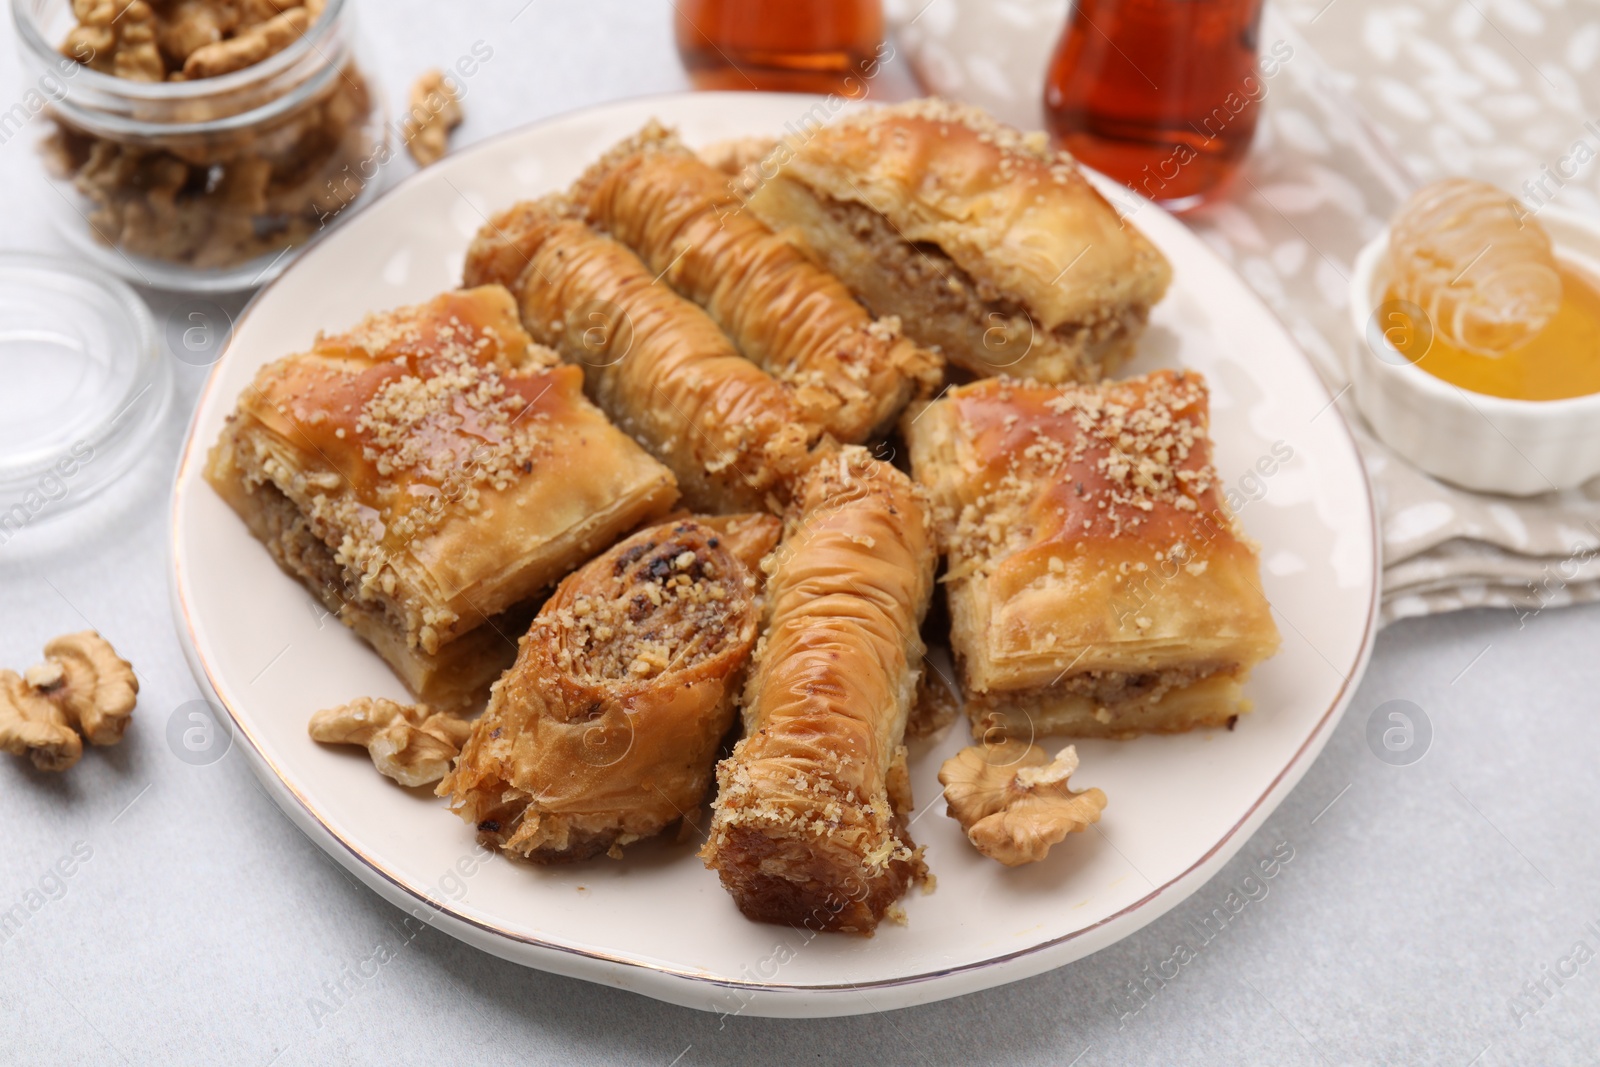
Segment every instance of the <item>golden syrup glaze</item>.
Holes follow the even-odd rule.
[[[1026,523],[1032,544],[1112,539],[1135,532],[1141,541],[1154,543],[1196,539],[1206,517],[1222,508],[1208,433],[1208,393],[1202,376],[1192,371],[1160,371],[1141,378],[1099,386],[1051,386],[1001,379],[984,380],[952,392],[974,456],[984,472],[977,494],[1006,493],[1008,481],[1028,493]]]
[[[283,439],[314,451],[385,531],[384,542],[395,536],[409,541],[418,531],[398,519],[436,513],[441,494],[455,501],[479,482],[497,483],[513,478],[536,461],[534,435],[520,432],[582,404],[580,368],[555,364],[554,354],[534,346],[518,322],[509,293],[495,286],[445,294],[426,304],[372,317],[345,334],[318,337],[311,352],[268,365],[241,399],[241,408]]]

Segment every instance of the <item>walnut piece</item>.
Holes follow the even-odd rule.
[[[167,7],[157,24],[156,39],[163,57],[172,70],[181,70],[187,57],[200,48],[220,42],[240,24],[240,13],[234,5],[218,3],[213,0],[178,0]]]
[[[64,771],[76,763],[82,755],[82,739],[68,724],[65,713],[58,704],[13,671],[0,669],[0,749],[15,756],[28,755],[39,770]]]
[[[294,87],[261,85],[261,120],[208,131],[107,138],[74,127],[57,114],[54,132],[40,142],[48,169],[89,201],[84,214],[94,237],[128,255],[154,258],[202,270],[233,266],[305,243],[367,187],[370,161],[381,160],[370,127],[374,110],[365,78],[351,62],[324,86],[288,109],[264,107],[297,91]],[[235,72],[287,48],[320,21],[326,0],[75,0],[73,10],[79,22],[60,46],[63,54],[97,71],[143,81],[190,81]],[[237,92],[204,96],[160,109],[165,121],[202,122],[238,114]]]
[[[312,12],[303,6],[295,6],[258,24],[247,27],[233,37],[200,46],[185,57],[182,70],[186,79],[216,77],[249,67],[285,49],[305,34],[313,20]]]
[[[979,852],[1009,867],[1043,860],[1052,845],[1098,821],[1107,801],[1104,793],[1097,788],[1075,793],[1068,788],[1068,779],[1079,765],[1074,745],[1065,747],[1053,761],[1038,746],[1018,741],[1007,741],[991,746],[966,748],[942,765],[938,778],[945,787],[948,814],[959,822]]]
[[[84,631],[53,638],[44,648],[46,659],[19,676],[10,670],[0,671],[0,749],[17,756],[27,754],[41,770],[62,771],[77,763],[82,751],[80,733],[94,745],[114,745],[123,738],[136,703],[139,684],[130,664],[118,656],[112,646],[95,631]]]
[[[419,166],[426,167],[441,158],[446,153],[448,133],[461,123],[463,114],[455,87],[435,68],[422,74],[410,89],[408,116],[404,125],[407,149]]]
[[[317,712],[309,722],[310,737],[319,742],[360,745],[366,747],[378,771],[404,786],[413,787],[439,781],[446,773],[471,733],[471,723],[451,714],[435,711],[426,705],[406,705],[383,698],[360,697],[342,706]]]
[[[228,74],[259,62],[293,44],[321,17],[326,0],[74,0],[73,10],[78,22],[61,45],[62,53],[101,72],[138,81],[190,80]]]
[[[158,31],[157,16],[146,0],[74,0],[73,10],[79,24],[68,35],[61,48],[64,54],[98,71],[137,81],[163,81],[167,75],[157,43]]]
[[[139,684],[130,664],[118,656],[112,646],[95,631],[84,631],[52,639],[44,648],[46,662],[28,673],[47,670],[55,681],[41,687],[50,698],[63,706],[68,718],[92,744],[104,746],[119,743],[126,730],[136,703]]]

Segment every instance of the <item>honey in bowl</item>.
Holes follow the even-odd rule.
[[[1489,184],[1453,177],[1422,188],[1405,204],[1391,227],[1389,261],[1391,281],[1386,301],[1424,314],[1428,329],[1391,329],[1387,339],[1403,356],[1440,379],[1480,394],[1520,400],[1555,400],[1600,392],[1600,292],[1593,281],[1570,265],[1559,262],[1544,228],[1510,196]]]
[[[1533,338],[1494,356],[1463,349],[1442,332],[1435,330],[1430,343],[1427,330],[1394,330],[1389,335],[1390,342],[1404,356],[1435,377],[1475,393],[1519,400],[1556,400],[1600,393],[1600,289],[1590,278],[1564,263],[1557,267],[1563,293],[1555,314]],[[1392,286],[1385,299],[1397,300],[1400,296]]]

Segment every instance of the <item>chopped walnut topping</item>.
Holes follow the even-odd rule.
[[[1002,154],[998,165],[1001,177],[1017,181],[1025,167],[1042,164],[1051,181],[1059,185],[1084,180],[1074,157],[1064,150],[1052,149],[1047,135],[1041,132],[1023,132],[999,122],[980,108],[931,96],[884,108],[864,109],[836,121],[838,127],[864,127],[876,144],[885,134],[896,139],[904,136],[904,131],[884,123],[899,120],[913,120],[934,123],[946,130],[951,126],[961,126],[973,132],[980,143],[994,145]]]
[[[405,367],[406,352],[425,351],[407,371],[384,383],[360,408],[355,425],[365,458],[381,478],[408,474],[403,493],[383,491],[380,499],[363,499],[354,491],[308,494],[302,504],[319,536],[333,531],[336,562],[363,576],[361,594],[392,593],[393,573],[385,568],[395,545],[409,544],[433,532],[457,507],[470,513],[479,510],[484,490],[504,491],[530,472],[541,456],[542,414],[508,384],[504,342],[491,327],[475,328],[454,317],[438,327],[434,338],[425,338],[412,309],[371,316],[340,341],[361,348],[374,360],[390,357]],[[530,350],[526,363],[514,369],[535,370],[556,360],[552,353]],[[300,423],[313,424],[327,413],[287,411]],[[440,618],[426,622],[447,626],[455,620]]]
[[[979,852],[1009,867],[1043,860],[1052,845],[1098,821],[1107,801],[1101,789],[1071,792],[1067,781],[1079,765],[1074,745],[1063,749],[1053,761],[1038,746],[1018,741],[1006,741],[993,746],[965,748],[941,767],[938,780],[944,785],[948,814],[959,822]]]
[[[971,434],[1002,433],[1009,444],[998,448],[990,478],[971,480],[976,490],[957,500],[937,500],[934,514],[951,559],[951,581],[976,574],[1035,542],[1046,496],[1052,496],[1065,517],[1064,490],[1071,493],[1072,515],[1084,514],[1082,529],[1062,530],[1066,541],[1100,523],[1111,538],[1137,531],[1159,513],[1196,513],[1217,479],[1208,457],[1204,414],[1205,386],[1199,375],[1156,373],[1137,380],[1102,384],[1047,386],[1001,378],[985,392],[956,396],[947,401],[961,406]],[[1040,403],[1041,415],[1017,419],[1008,406]],[[1064,573],[1065,562],[1052,558],[1046,566],[1053,573]]]
[[[342,706],[317,712],[309,722],[309,733],[314,740],[327,743],[360,745],[367,748],[377,770],[404,786],[413,787],[436,782],[444,776],[471,732],[471,723],[456,716],[434,711],[426,705],[406,705],[382,698],[359,698]]]
[[[384,477],[399,471],[411,471],[431,481],[445,483],[467,458],[453,448],[439,448],[436,441],[458,435],[482,440],[490,447],[476,450],[472,457],[480,461],[477,480],[505,488],[524,464],[531,461],[535,452],[534,436],[516,424],[526,402],[508,390],[496,367],[483,363],[479,343],[485,339],[461,326],[459,332],[441,328],[439,345],[429,356],[424,374],[408,373],[385,384],[363,407],[356,426],[365,436],[364,456]]]

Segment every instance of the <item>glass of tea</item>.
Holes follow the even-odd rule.
[[[707,89],[833,93],[851,97],[863,96],[881,58],[884,39],[884,18],[881,0],[676,0],[675,31],[677,48],[696,88]]]
[[[1258,36],[1263,0],[1076,0],[1047,74],[1044,98],[1047,122],[1062,145],[1086,164],[1109,175],[1173,211],[1187,210],[1218,194],[1237,170],[1252,140],[1266,86],[1258,60]]]

